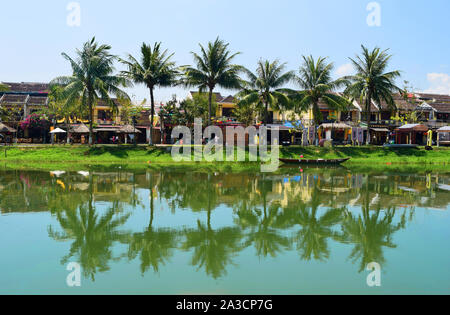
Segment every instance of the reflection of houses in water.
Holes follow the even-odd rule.
[[[268,194],[272,201],[279,201],[282,206],[287,206],[289,202],[296,198],[308,203],[312,199],[314,194],[320,194],[319,200],[322,206],[362,206],[367,202],[371,210],[393,208],[426,207],[432,209],[446,209],[450,201],[450,195],[446,192],[450,189],[450,185],[439,181],[439,175],[392,175],[371,176],[360,174],[352,174],[348,173],[339,175],[325,174],[304,174],[300,176],[272,176],[273,186],[272,193]]]
[[[420,174],[406,175],[402,174],[384,175],[352,174],[346,171],[326,172],[307,172],[294,175],[274,175],[247,173],[241,174],[225,174],[158,172],[148,170],[141,173],[133,173],[128,171],[100,172],[95,171],[58,173],[9,171],[0,174],[0,212],[25,212],[48,211],[51,202],[65,198],[76,203],[89,197],[91,193],[94,200],[107,202],[114,201],[133,204],[138,196],[136,190],[153,190],[154,196],[158,195],[162,198],[173,199],[179,202],[186,201],[185,206],[189,207],[190,202],[195,202],[196,195],[208,190],[211,195],[213,209],[221,204],[233,206],[240,202],[247,202],[253,205],[262,205],[265,199],[268,205],[277,202],[283,207],[301,202],[308,203],[314,198],[324,207],[361,206],[368,204],[371,210],[379,209],[421,207],[432,209],[447,209],[450,199],[450,179],[449,175],[429,174]],[[202,198],[208,198],[207,192]]]
[[[288,177],[279,177],[276,183],[275,188],[279,195],[278,200],[282,207],[287,207],[292,199],[293,197],[298,198],[305,202],[309,202],[312,198],[313,189],[315,181],[315,176],[311,174],[305,174],[301,175]]]

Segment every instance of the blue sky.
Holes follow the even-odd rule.
[[[72,1],[60,0],[47,0],[35,1],[15,0],[2,3],[0,65],[0,81],[29,81],[46,82],[59,75],[70,74],[69,64],[61,57],[61,51],[73,55],[76,48],[94,35],[100,42],[112,45],[114,53],[123,56],[127,53],[137,54],[143,41],[150,43],[162,41],[164,47],[175,53],[175,60],[180,64],[192,64],[190,52],[198,50],[198,43],[205,43],[219,36],[230,44],[231,50],[243,52],[235,61],[253,70],[258,58],[277,59],[286,62],[289,69],[297,70],[301,62],[301,55],[328,56],[336,67],[336,75],[350,72],[348,58],[359,52],[361,44],[373,47],[389,48],[393,56],[390,69],[403,70],[400,85],[407,79],[417,90],[450,94],[450,43],[449,39],[450,21],[448,14],[450,10],[450,0],[377,0],[381,8],[381,26],[369,27],[366,20],[370,12],[366,9],[371,0],[281,0],[275,1],[257,0],[167,0],[163,1],[143,0],[114,1],[100,0],[78,0],[81,10],[81,25],[76,27],[67,26],[67,5]],[[176,88],[158,90],[156,96],[159,101],[167,100],[173,93],[185,98],[187,91]],[[145,87],[136,87],[128,91],[137,99],[149,98]]]

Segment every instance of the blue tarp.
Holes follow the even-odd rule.
[[[304,127],[301,121],[300,120],[295,122],[294,121],[295,125],[294,126],[293,122],[287,121],[284,125],[285,127],[293,129],[304,129]]]

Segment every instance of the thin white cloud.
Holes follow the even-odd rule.
[[[352,64],[349,63],[342,65],[336,69],[336,76],[341,77],[351,75],[355,72],[354,71]]]
[[[430,86],[427,90],[423,91],[427,93],[440,94],[445,94],[450,95],[450,75],[443,73],[430,73],[428,74],[427,75],[427,79],[430,85]]]

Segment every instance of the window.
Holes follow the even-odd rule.
[[[101,120],[112,120],[112,116],[111,111],[101,110],[99,110],[98,113],[98,119]]]

